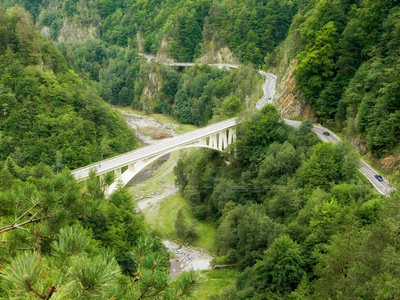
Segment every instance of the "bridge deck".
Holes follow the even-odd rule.
[[[168,139],[163,140],[156,144],[144,147],[107,159],[92,164],[72,171],[72,174],[78,179],[84,179],[88,177],[91,170],[95,170],[98,175],[103,174],[128,165],[135,161],[141,160],[153,157],[172,150],[192,143],[201,139],[233,127],[236,125],[236,117],[225,121],[220,122],[201,128],[197,130]]]

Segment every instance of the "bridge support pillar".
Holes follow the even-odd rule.
[[[135,163],[130,164],[128,165],[128,169],[133,172],[135,171]]]
[[[226,150],[227,145],[226,140],[226,132],[225,130],[219,133],[219,137],[218,150],[223,151],[225,148]]]
[[[103,185],[105,182],[105,178],[106,174],[102,174],[99,176],[100,184],[101,185]]]
[[[215,149],[217,149],[217,138],[216,134],[214,134],[210,136],[210,139],[209,146]]]
[[[232,128],[230,128],[228,134],[228,144],[229,144],[233,143],[236,139],[236,129]]]
[[[114,174],[117,180],[120,180],[122,175],[121,168],[116,169],[114,170]]]

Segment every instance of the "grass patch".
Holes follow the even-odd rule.
[[[212,295],[216,295],[220,293],[222,288],[235,284],[236,278],[238,271],[235,269],[224,269],[220,270],[207,270],[201,271],[201,275],[203,278],[201,282],[198,286],[194,291],[190,299],[209,299]]]
[[[199,221],[194,218],[191,209],[190,204],[180,193],[176,193],[162,200],[159,206],[149,208],[144,213],[150,228],[159,232],[167,238],[177,240],[174,227],[177,216],[179,210],[182,209],[185,220],[189,223],[194,223],[196,231],[200,237],[194,243],[195,246],[201,247],[212,253],[214,242],[216,235],[216,227],[214,223],[207,221]],[[170,158],[154,172],[152,178],[137,185],[129,187],[130,192],[138,199],[142,199],[146,198],[153,193],[161,193],[172,185],[174,185],[175,177],[173,173],[173,169],[180,155],[180,151],[175,151],[170,154]],[[183,150],[186,151],[196,151],[194,150]]]
[[[155,209],[147,214],[146,218],[151,228],[160,232],[168,238],[171,238],[177,240],[174,227],[177,216],[179,210],[182,209],[185,220],[189,223],[194,223],[195,229],[199,236],[199,238],[192,245],[201,247],[213,253],[213,246],[217,231],[213,223],[205,221],[199,221],[194,218],[192,214],[190,204],[179,192],[165,199],[164,199],[157,210]]]
[[[179,157],[179,151],[175,151],[170,154],[170,158],[156,170],[151,178],[137,185],[129,187],[130,192],[138,198],[146,198],[150,193],[155,192],[161,193],[165,188],[170,186],[174,184],[175,177],[173,173],[173,169]]]

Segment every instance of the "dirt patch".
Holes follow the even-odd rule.
[[[130,113],[126,111],[121,111],[126,120],[129,126],[134,130],[137,137],[139,141],[147,145],[153,144],[160,140],[174,137],[175,133],[174,129],[176,126],[172,124],[162,124],[152,117]]]
[[[382,159],[380,163],[383,168],[387,170],[393,171],[399,166],[400,162],[400,161],[399,157],[391,155],[390,155]]]
[[[138,198],[138,200],[136,204],[139,211],[143,211],[146,210],[149,212],[156,209],[158,212],[158,208],[162,200],[176,193],[178,190],[176,187],[171,185],[172,186],[166,186],[164,187],[164,191],[160,192],[154,191],[156,192],[150,192],[147,198]]]

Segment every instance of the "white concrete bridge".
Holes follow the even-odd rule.
[[[219,151],[223,151],[232,143],[236,140],[236,117],[228,120],[213,124],[173,138],[161,141],[156,144],[140,148],[136,150],[101,161],[72,171],[72,174],[79,180],[87,180],[91,171],[95,171],[102,181],[104,177],[108,172],[114,172],[116,179],[109,187],[106,193],[110,194],[117,189],[118,186],[125,186],[136,175],[146,167],[164,155],[180,149],[193,147],[200,148],[200,147],[213,149]],[[257,103],[256,107],[259,111],[266,103],[271,103],[275,90],[276,76],[260,71],[259,73],[267,78],[262,88],[264,95]],[[215,66],[223,66],[229,68],[237,68],[239,65],[223,64],[219,64]],[[178,66],[193,66],[193,63],[177,63]]]
[[[136,150],[101,161],[75,170],[71,173],[79,180],[84,180],[88,178],[91,171],[95,171],[102,180],[107,172],[114,172],[116,179],[114,183],[107,189],[107,194],[111,194],[119,185],[125,186],[132,178],[147,166],[152,163],[165,154],[181,149],[193,147],[200,148],[209,148],[219,151],[223,151],[232,143],[236,140],[236,118],[228,120],[211,125],[173,138],[162,141],[156,144],[140,148]]]

